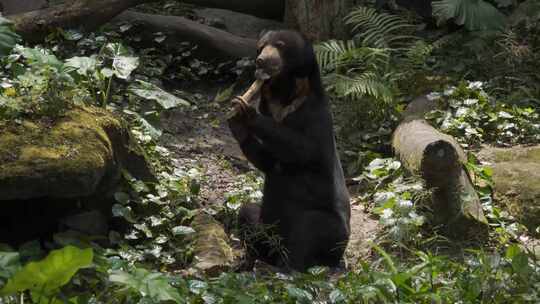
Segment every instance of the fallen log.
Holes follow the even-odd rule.
[[[438,131],[421,118],[421,113],[431,107],[418,106],[422,101],[417,100],[410,105],[416,110],[405,111],[407,115],[394,132],[392,143],[393,148],[407,170],[414,174],[420,175],[425,181],[428,188],[433,189],[432,206],[434,217],[437,224],[444,224],[448,229],[450,234],[459,234],[475,223],[487,224],[487,220],[484,215],[479,198],[463,165],[467,161],[466,154],[453,137]]]
[[[174,44],[189,41],[193,42],[198,45],[200,49],[212,54],[214,58],[222,55],[226,57],[240,58],[245,57],[253,57],[256,53],[256,41],[253,39],[243,38],[222,30],[192,21],[183,17],[173,16],[156,15],[127,11],[114,18],[118,21],[126,21],[142,25],[148,33],[161,32],[167,34],[167,38],[163,43]]]
[[[193,238],[194,240],[194,262],[193,267],[198,270],[209,276],[217,276],[222,273],[230,270],[234,262],[236,254],[229,244],[230,240],[222,225],[214,219],[211,215],[201,212],[194,217],[192,225],[195,231]]]
[[[220,0],[184,0],[183,3],[193,4],[201,7],[218,8],[244,13],[263,18],[278,20],[283,20],[285,5],[285,0],[230,0],[226,1]]]
[[[50,31],[59,28],[76,28],[88,31],[94,30],[114,17],[129,8],[145,2],[151,2],[148,0],[102,0],[98,1],[92,0],[80,0],[24,13],[6,16],[9,20],[13,21],[16,32],[22,36],[26,41],[35,42],[39,41],[45,38]]]

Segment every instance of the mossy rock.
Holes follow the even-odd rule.
[[[490,163],[490,165],[493,169],[494,196],[497,201],[503,203],[509,212],[518,220],[533,231],[540,225],[540,146],[534,146],[530,147],[517,147],[505,149],[501,148],[486,148],[479,153],[479,158]]]
[[[144,179],[151,179],[153,175],[143,151],[132,139],[125,123],[105,110],[93,107],[79,107],[70,110],[63,116],[53,121],[43,119],[38,121],[26,120],[19,122],[11,122],[7,125],[1,126],[0,137],[0,201],[28,200],[38,198],[75,198],[95,196],[113,189],[120,179],[122,169],[126,168],[134,175]]]

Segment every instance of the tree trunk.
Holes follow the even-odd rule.
[[[44,38],[52,29],[59,28],[81,28],[88,31],[94,30],[128,8],[144,2],[150,2],[143,0],[103,0],[99,1],[93,0],[81,0],[70,3],[63,4],[40,10],[32,11],[25,13],[7,16],[14,24],[16,31],[28,41],[38,41]]]
[[[47,7],[47,0],[0,0],[1,10],[3,15],[8,15],[15,14],[41,9]]]
[[[431,107],[422,105],[427,99],[418,99],[411,103],[405,112],[407,116],[394,132],[392,143],[396,153],[406,169],[414,174],[419,174],[425,181],[428,188],[433,190],[433,209],[435,220],[439,223],[446,224],[451,234],[458,235],[463,233],[465,229],[475,223],[487,224],[480,201],[468,175],[462,166],[467,160],[465,153],[453,137],[439,132],[422,119],[420,115]]]
[[[231,57],[235,58],[248,57],[253,57],[256,53],[256,41],[253,39],[243,38],[219,29],[201,24],[182,17],[174,16],[165,16],[126,11],[118,16],[116,20],[133,22],[142,25],[145,31],[149,33],[162,32],[167,33],[167,38],[163,43],[173,44],[180,43],[184,41],[191,41],[199,45],[199,49],[204,52],[209,54],[213,57]]]
[[[355,4],[355,0],[336,0],[332,1],[324,0],[286,0],[285,13],[285,22],[291,27],[297,29],[306,35],[311,41],[320,41],[333,38],[344,39],[348,36],[348,32],[344,24],[343,19],[350,11]]]
[[[284,13],[285,0],[226,0],[228,1],[220,0],[185,0],[181,2],[192,4],[203,7],[216,8],[225,9],[248,14],[263,18],[278,20],[282,21]]]

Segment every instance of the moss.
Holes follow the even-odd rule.
[[[114,140],[123,141],[117,134],[128,133],[124,125],[110,113],[102,109],[90,107],[74,108],[67,112],[65,116],[54,122],[46,120],[36,121],[26,120],[18,124],[6,126],[0,134],[0,162],[2,169],[0,173],[0,194],[3,199],[12,199],[45,196],[60,196],[65,197],[91,195],[98,187],[104,177],[118,175],[119,167],[116,157],[114,146],[123,146],[128,144],[124,142],[113,143]]]
[[[532,231],[534,231],[540,224],[540,147],[517,147],[509,149],[496,149],[492,148],[484,150],[480,154],[482,159],[492,162],[493,172],[493,178],[495,186],[495,199],[503,205],[507,210],[512,215]]]

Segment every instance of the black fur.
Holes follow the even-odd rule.
[[[274,226],[273,232],[279,235],[286,250],[288,258],[284,260],[281,255],[271,250],[273,245],[269,245],[259,238],[249,244],[259,258],[271,263],[281,265],[282,261],[287,266],[302,271],[314,265],[338,266],[342,258],[350,233],[350,210],[349,197],[335,143],[332,118],[327,98],[322,87],[319,69],[311,44],[296,31],[274,31],[265,34],[260,41],[261,45],[274,44],[281,40],[280,54],[285,65],[281,73],[264,84],[269,87],[273,100],[277,100],[283,105],[291,104],[296,88],[296,78],[305,78],[309,79],[309,91],[305,102],[281,122],[275,122],[268,109],[268,105],[271,101],[263,94],[260,104],[260,114],[253,112],[235,117],[229,121],[230,127],[247,159],[265,174],[264,196],[262,206],[251,204],[243,207],[239,216],[239,222],[244,226],[261,224]]]

